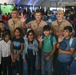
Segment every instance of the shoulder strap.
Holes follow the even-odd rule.
[[[69,43],[70,45],[71,46],[74,38],[71,38]]]
[[[50,41],[53,46],[53,35],[50,36]]]
[[[53,35],[50,35],[50,42],[53,46]],[[46,38],[45,37],[45,35],[42,35],[42,39]]]
[[[45,37],[44,33],[42,36],[42,39],[46,38]]]

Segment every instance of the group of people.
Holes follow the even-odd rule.
[[[57,15],[56,13],[57,20],[53,22],[51,26],[47,25],[47,23],[46,22],[42,20],[42,15],[41,11],[37,10],[35,14],[36,21],[35,19],[27,24],[26,23],[26,15],[21,14],[21,17],[19,17],[19,13],[18,9],[13,9],[11,14],[12,18],[8,21],[8,25],[9,29],[7,29],[6,30],[4,21],[1,20],[0,23],[0,56],[0,75],[12,75],[14,70],[15,70],[15,74],[13,75],[23,75],[23,62],[27,62],[27,67],[28,75],[34,75],[36,69],[35,67],[36,55],[38,55],[38,73],[42,75],[46,75],[46,74],[46,70],[48,72],[47,74],[49,75],[53,75],[52,70],[52,68],[56,75],[70,75],[70,66],[73,59],[73,55],[76,47],[76,41],[73,37],[74,31],[72,26],[69,22],[64,19],[64,14],[63,10],[57,10]]]

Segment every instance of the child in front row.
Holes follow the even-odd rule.
[[[18,27],[14,30],[15,36],[12,40],[11,48],[12,62],[13,65],[11,66],[14,66],[13,70],[16,69],[16,74],[13,75],[23,75],[23,66],[22,53],[24,46],[24,40],[21,34],[22,34],[22,32],[21,28]]]
[[[0,20],[0,39],[2,39],[2,36],[3,32],[8,31],[10,35],[10,30],[5,28],[5,22],[2,20]]]
[[[66,26],[63,31],[63,35],[64,37],[62,41],[60,43],[60,40],[57,41],[59,41],[58,45],[59,43],[59,48],[58,53],[57,62],[56,75],[62,75],[62,71],[63,73],[63,75],[70,75],[70,66],[73,59],[73,54],[76,47],[76,41],[72,36],[72,27],[70,26]]]
[[[55,51],[56,47],[56,39],[54,35],[51,34],[53,33],[49,32],[52,30],[50,26],[48,25],[47,25],[43,27],[43,33],[42,37],[39,37],[38,39],[39,43],[39,47],[40,47],[42,51],[41,52],[41,65],[42,75],[46,75],[45,72],[46,74],[46,68],[48,72],[48,74],[47,75],[52,75],[53,61],[53,55]],[[43,36],[44,34],[44,38]],[[47,66],[46,67],[46,65],[47,65]]]
[[[29,30],[27,33],[27,39],[25,39],[25,42],[23,54],[23,61],[26,62],[27,61],[28,75],[34,75],[35,71],[35,64],[36,58],[36,54],[38,50],[38,43],[36,39],[35,40],[35,35],[33,30]]]
[[[0,47],[2,59],[2,67],[3,75],[11,75],[12,74],[11,71],[11,54],[10,47],[11,43],[10,39],[10,35],[8,31],[4,31],[2,35],[2,40],[0,42]]]

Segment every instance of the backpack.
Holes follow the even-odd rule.
[[[72,44],[72,43],[74,39],[75,38],[71,37],[69,42],[70,48]],[[63,38],[64,40],[64,37]]]
[[[74,38],[71,38],[69,43],[70,45],[71,46],[73,42]],[[73,59],[74,57],[76,60],[76,49],[73,55]]]
[[[71,46],[73,42],[74,38],[71,37],[69,44]]]
[[[51,35],[50,36],[50,42],[53,46],[53,37],[55,36]],[[42,39],[45,39],[45,35],[42,35]]]

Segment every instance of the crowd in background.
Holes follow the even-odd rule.
[[[37,9],[35,12],[33,9],[32,13],[28,7],[28,10],[25,10],[25,9],[21,12],[17,9],[13,9],[11,14],[7,14],[3,15],[1,13],[0,28],[0,48],[1,54],[0,58],[2,58],[0,62],[0,75],[23,75],[23,63],[26,62],[27,62],[27,65],[28,75],[35,75],[34,72],[35,74],[36,66],[35,68],[36,57],[38,54],[38,74],[41,75],[46,75],[46,71],[48,72],[47,74],[49,75],[53,75],[52,70],[53,69],[54,74],[57,75],[70,75],[70,67],[73,60],[73,55],[75,51],[76,45],[76,40],[73,38],[71,37],[75,36],[75,31],[74,31],[76,20],[75,12],[65,12],[64,14],[63,10],[57,10],[56,14],[55,15],[52,11],[48,10],[45,13],[43,9]],[[25,73],[24,75],[26,75]]]

